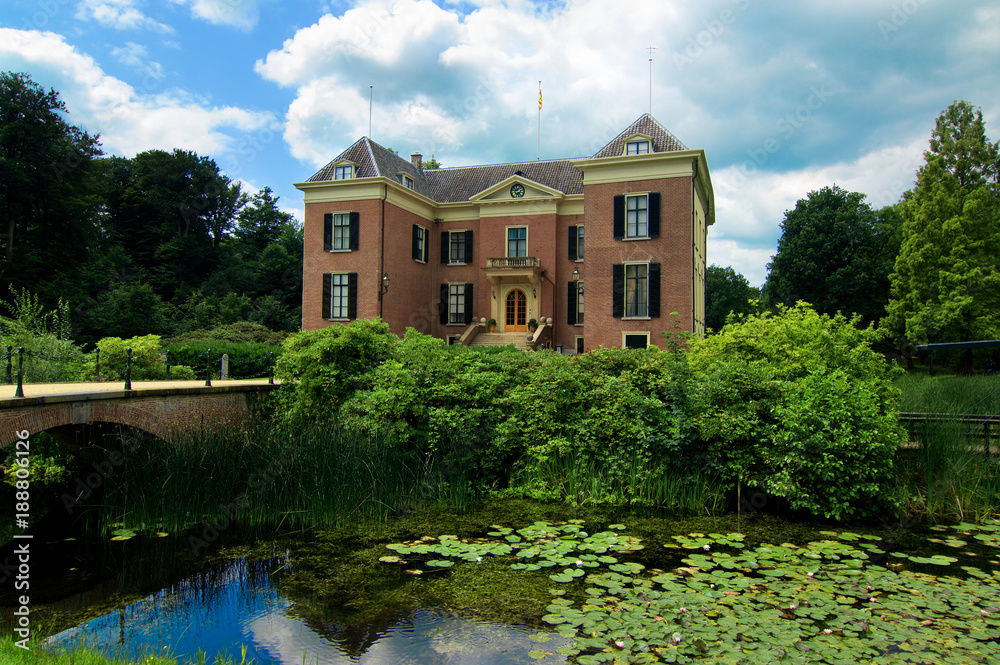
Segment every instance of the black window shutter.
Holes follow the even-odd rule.
[[[441,264],[447,264],[450,262],[450,233],[444,230],[441,234]]]
[[[661,194],[658,192],[650,192],[648,200],[648,232],[650,237],[658,237],[660,234],[660,210]]]
[[[422,254],[419,247],[418,240],[419,229],[418,225],[413,224],[412,227],[412,258],[415,260],[422,260]]]
[[[322,317],[325,319],[330,319],[331,317],[332,282],[332,274],[323,274],[322,299]]]
[[[465,325],[471,324],[473,320],[474,299],[473,294],[473,283],[466,283],[464,286],[464,294],[465,300],[464,304],[465,314]]]
[[[349,215],[349,249],[354,250],[358,250],[359,246],[359,226],[360,214],[357,212],[351,212]]]
[[[353,319],[357,318],[357,305],[358,277],[358,273],[348,273],[348,318]]]
[[[569,281],[568,286],[567,307],[568,315],[567,320],[568,324],[573,325],[577,324],[578,308],[578,301],[577,282]]]
[[[324,251],[330,251],[333,249],[333,213],[326,213],[324,216]]]
[[[422,259],[425,264],[429,261],[429,232],[424,228],[421,232],[423,236],[423,254]]]
[[[648,274],[648,312],[649,316],[654,318],[660,316],[660,285],[661,263],[650,263]]]
[[[615,195],[613,209],[614,210],[613,229],[614,238],[625,238],[625,195]]]
[[[439,316],[439,320],[441,324],[448,324],[449,308],[449,288],[448,284],[441,284],[440,291]]]
[[[473,231],[468,229],[465,233],[465,255],[464,259],[465,263],[471,264],[473,261]]]
[[[613,287],[612,298],[613,299],[612,312],[613,317],[620,318],[624,316],[625,276],[625,268],[624,264],[614,264],[612,267]]]
[[[578,259],[577,250],[577,226],[573,225],[569,227],[568,240],[568,259],[574,261]]]

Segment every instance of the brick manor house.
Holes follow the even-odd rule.
[[[400,335],[408,326],[451,343],[482,343],[491,338],[579,352],[596,348],[664,346],[659,332],[673,327],[672,312],[678,313],[681,328],[703,335],[707,227],[714,222],[714,195],[704,151],[687,147],[646,113],[592,157],[423,170],[419,153],[408,162],[365,136],[306,181],[297,184],[305,199],[302,327],[306,331],[356,319],[380,317]],[[496,320],[496,333],[489,334],[481,321]],[[532,334],[527,328],[533,319],[539,326]]]

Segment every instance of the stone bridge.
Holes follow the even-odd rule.
[[[26,431],[31,435],[47,431],[68,444],[75,443],[77,435],[85,426],[100,423],[122,425],[137,428],[169,442],[181,436],[218,428],[240,426],[248,415],[247,397],[256,394],[264,395],[278,387],[269,383],[267,379],[238,381],[215,381],[213,386],[205,386],[204,382],[188,381],[132,382],[132,390],[124,390],[122,383],[34,384],[24,385],[25,397],[14,398],[13,386],[0,386],[0,449],[16,441],[20,432]]]

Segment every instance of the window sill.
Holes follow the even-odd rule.
[[[581,329],[584,325],[584,323],[574,323],[576,324],[572,324],[576,327],[581,327]]]
[[[349,322],[353,319],[347,318],[332,318],[330,319],[326,319],[327,321],[332,322]]]
[[[355,250],[347,249],[334,249],[330,250],[326,250],[330,253],[348,253]]]
[[[464,327],[472,324],[466,324],[462,322],[458,323],[454,323],[450,322],[444,325],[447,325],[445,326],[458,327]]]
[[[642,236],[626,237],[620,239],[626,241],[652,240],[655,237],[650,236]]]
[[[622,320],[627,321],[650,321],[653,319],[647,316],[643,317],[637,316],[631,317],[622,317]]]
[[[451,266],[464,266],[469,265],[465,262],[450,262],[446,265]]]

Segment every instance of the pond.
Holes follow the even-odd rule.
[[[110,654],[135,655],[165,650],[182,661],[204,651],[210,660],[220,652],[240,662],[242,646],[257,663],[513,663],[686,662],[858,662],[859,657],[880,662],[986,663],[1000,660],[1000,522],[922,529],[894,524],[856,525],[850,530],[759,515],[677,519],[652,512],[590,511],[521,502],[502,502],[461,515],[429,512],[402,516],[392,522],[348,531],[310,533],[245,544],[231,542],[211,555],[176,565],[187,557],[183,540],[150,556],[139,542],[116,559],[122,584],[109,584],[116,571],[104,571],[105,583],[35,610],[60,631],[49,640],[50,649],[85,642]]]

